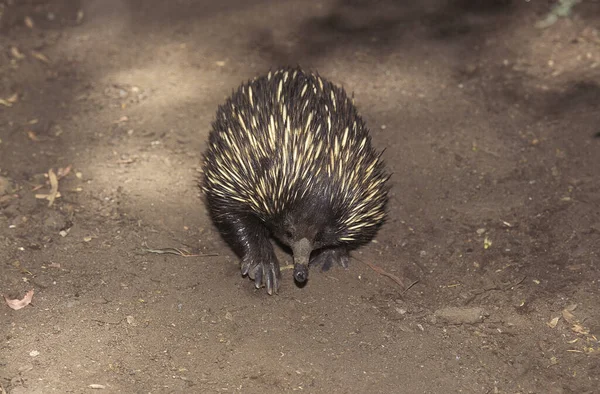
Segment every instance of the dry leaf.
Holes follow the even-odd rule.
[[[24,18],[24,22],[27,27],[31,29],[35,28],[34,27],[34,23],[31,17],[27,16]]]
[[[25,55],[21,53],[17,47],[13,46],[12,46],[10,50],[10,52],[14,59],[20,59],[18,60],[25,58]]]
[[[579,324],[574,324],[571,328],[571,329],[573,332],[585,335],[589,334],[589,329],[586,328]]]
[[[50,198],[50,194],[45,194],[41,193],[43,194],[35,194],[35,198],[38,199],[48,199]],[[62,197],[61,193],[59,192],[57,192],[55,198],[59,198]]]
[[[12,105],[18,101],[18,93],[16,93],[6,99],[0,99],[0,105],[3,105],[7,107],[12,107]]]
[[[25,294],[24,298],[20,300],[16,299],[9,299],[8,297],[4,296],[4,298],[7,304],[10,308],[14,310],[18,310],[28,305],[32,302],[32,299],[34,294],[34,290],[32,289]]]
[[[40,141],[36,134],[33,131],[29,130],[27,132],[28,138],[32,140],[33,141],[38,142]]]
[[[484,240],[484,249],[489,249],[492,245],[492,241],[486,236]]]
[[[561,317],[554,317],[552,320],[547,323],[547,325],[551,328],[555,328],[557,325],[560,318]]]
[[[31,51],[32,56],[41,61],[44,63],[48,64],[49,62],[49,60],[43,53],[35,51]]]
[[[568,323],[573,324],[577,322],[576,318],[575,317],[571,312],[566,309],[565,308],[562,312],[562,315],[563,317]]]
[[[50,193],[48,197],[49,203],[49,207],[53,205],[54,201],[57,196],[58,190],[58,180],[56,176],[56,175],[52,169],[50,169],[48,173],[49,179],[50,180],[51,188]]]

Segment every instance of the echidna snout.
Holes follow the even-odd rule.
[[[295,280],[300,284],[305,282],[308,278],[309,259],[313,248],[311,242],[306,238],[302,238],[302,239],[292,244],[292,248],[294,261],[294,268],[293,275]]]

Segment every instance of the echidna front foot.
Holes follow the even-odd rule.
[[[348,267],[349,259],[349,255],[348,250],[344,247],[337,247],[333,248],[328,248],[321,251],[315,256],[310,260],[310,265],[321,265],[321,271],[328,271],[334,264],[338,264],[345,269],[349,268]]]
[[[256,289],[264,286],[269,294],[277,293],[279,287],[280,277],[280,268],[271,243],[269,239],[269,233],[266,227],[258,220],[252,216],[240,215],[233,215],[228,217],[230,239],[242,257],[241,268],[241,272],[243,276],[247,276],[254,280]]]
[[[271,252],[263,255],[252,252],[246,253],[242,259],[241,270],[242,275],[247,276],[254,280],[257,289],[264,285],[266,287],[267,293],[271,295],[278,292],[280,281],[280,269],[279,264],[272,250],[272,245],[271,248]]]

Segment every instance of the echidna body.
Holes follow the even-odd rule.
[[[294,278],[300,284],[308,278],[308,265],[322,264],[325,270],[335,262],[347,267],[349,250],[371,239],[384,220],[388,189],[385,182],[389,178],[380,155],[372,146],[368,131],[351,100],[343,90],[317,75],[298,68],[283,68],[241,85],[217,112],[204,158],[202,187],[214,222],[242,259],[241,272],[253,279],[257,288],[264,285],[270,295],[279,289],[280,269],[269,236],[274,237],[292,249],[294,261]]]

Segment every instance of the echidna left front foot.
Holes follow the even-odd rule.
[[[310,260],[310,265],[321,265],[321,271],[328,271],[334,264],[338,264],[344,268],[344,269],[348,269],[349,258],[349,254],[346,248],[342,247],[338,247],[332,248],[325,249],[321,251],[314,257]]]

